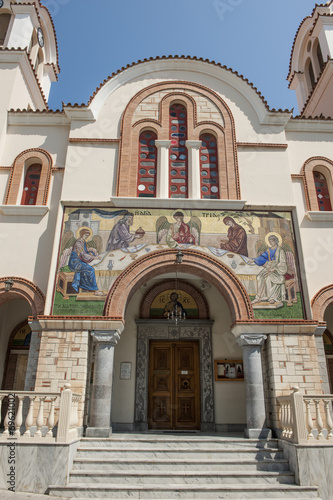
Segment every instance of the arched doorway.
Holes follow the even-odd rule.
[[[253,316],[246,292],[233,273],[212,259],[207,258],[194,251],[185,251],[183,263],[179,265],[178,288],[192,296],[197,304],[197,314],[188,314],[183,324],[175,326],[163,316],[163,311],[155,312],[154,300],[162,294],[169,295],[174,287],[175,275],[175,260],[176,252],[170,250],[150,254],[147,259],[136,260],[118,279],[108,297],[104,313],[114,321],[122,319],[125,325],[115,349],[112,415],[112,429],[121,431],[144,430],[158,428],[149,421],[149,404],[152,396],[149,392],[149,370],[151,346],[155,342],[166,343],[176,349],[184,347],[183,342],[197,344],[199,353],[198,371],[199,375],[199,407],[200,421],[197,428],[206,431],[242,431],[246,425],[245,384],[243,378],[235,381],[222,378],[222,382],[216,377],[214,361],[221,359],[241,362],[242,351],[230,329],[236,320],[249,320]],[[180,430],[195,428],[192,424],[187,428],[183,421],[178,428]],[[179,373],[185,377],[180,383],[189,381],[186,376],[192,373]],[[178,427],[169,423],[167,427],[174,429]],[[179,371],[190,371],[185,368]]]
[[[31,343],[31,330],[28,324],[28,317],[34,318],[43,313],[45,300],[44,296],[40,289],[27,280],[15,277],[0,278],[0,341],[3,348],[0,352],[0,378],[2,388],[10,390],[33,390],[34,386],[38,360],[39,344],[39,339],[34,331],[33,347],[34,354],[31,358],[29,376],[27,376],[28,371],[29,355]],[[10,284],[10,289],[6,291],[6,282]]]
[[[136,397],[135,402],[135,430],[192,430],[215,431],[215,419],[213,389],[212,322],[209,318],[209,308],[206,299],[189,280],[162,279],[148,289],[142,300],[140,308],[140,318],[136,321],[137,329]],[[175,310],[180,312],[179,318],[171,315]]]
[[[318,292],[312,300],[312,306],[314,319],[319,322],[326,322],[327,328],[323,333],[324,354],[326,359],[327,375],[322,373],[323,381],[327,380],[327,387],[325,391],[332,393],[333,389],[333,312],[333,285],[329,285]]]
[[[10,336],[10,339],[8,344],[6,360],[2,388],[4,390],[22,391],[25,390],[25,385],[29,351],[31,338],[31,329],[27,320],[25,320],[17,325]]]

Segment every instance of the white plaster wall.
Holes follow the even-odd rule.
[[[301,271],[302,278],[307,287],[310,301],[319,290],[324,287],[333,283],[332,261],[333,251],[333,231],[332,222],[314,221],[310,221],[306,216],[306,203],[304,193],[303,182],[300,180],[296,180],[292,183],[297,211],[297,216],[299,224],[300,240],[303,257],[300,261]]]
[[[246,151],[242,150],[238,151],[239,169],[241,193],[241,198],[251,205],[264,206],[274,205],[289,206],[294,205],[294,202],[287,154],[283,150],[273,151],[250,149]]]
[[[63,190],[61,196],[62,200],[66,200],[79,201],[83,200],[102,201],[109,201],[115,190],[114,186],[116,174],[117,156],[118,144],[80,144],[71,143],[68,148]]]
[[[227,303],[215,288],[211,287],[204,293],[209,305],[210,313],[210,319],[214,321],[212,329],[213,362],[216,359],[241,360],[243,357],[242,352],[230,330],[232,321]],[[245,395],[245,387],[243,381],[214,381],[215,415],[215,424],[245,424],[246,420]]]
[[[131,300],[127,308],[125,318],[126,324],[120,340],[116,346],[115,351],[114,386],[113,391],[112,414],[112,423],[134,423],[136,355],[137,329],[135,319],[139,317],[139,308],[142,297],[142,293],[139,289]],[[231,320],[229,309],[225,301],[213,286],[204,292],[210,307],[210,319],[214,320],[212,332],[213,359],[242,359],[242,350],[237,344],[234,337],[230,332]],[[242,424],[246,423],[245,406],[245,390],[243,381],[232,381],[214,382],[215,414],[216,424]],[[120,380],[120,362],[132,362],[131,380]],[[198,286],[198,280],[193,280],[193,284]],[[149,282],[147,287],[151,286],[153,282]]]
[[[125,328],[118,343],[115,348],[114,380],[113,387],[113,393],[111,421],[115,423],[134,423],[135,399],[136,356],[137,330],[135,321],[139,316],[139,308],[142,298],[142,294],[139,289],[132,298],[127,308],[125,318]],[[132,362],[132,371],[130,380],[120,380],[120,372],[121,362]]]
[[[7,190],[7,187],[10,176],[10,171],[0,171],[0,204],[2,204],[4,202]]]
[[[333,160],[333,152],[332,148],[333,132],[326,131],[320,132],[320,126],[311,125],[313,126],[307,131],[298,131],[286,130],[286,140],[288,144],[287,153],[289,161],[290,173],[296,174],[300,174],[303,164],[310,158],[316,156],[324,157]],[[317,127],[318,132],[315,131]]]
[[[69,128],[68,126],[56,126],[34,125],[31,118],[32,123],[26,126],[10,125],[6,136],[5,148],[0,157],[0,165],[5,166],[11,166],[15,160],[16,156],[26,150],[37,148],[43,149],[51,155],[54,167],[64,167],[66,162]]]
[[[57,208],[59,201],[62,184],[62,172],[55,172],[52,176],[50,187],[49,200],[50,211],[44,216],[8,216],[0,215],[0,239],[2,250],[2,257],[0,260],[0,276],[15,276],[24,278],[30,280],[46,293],[53,244],[53,240],[57,214]]]

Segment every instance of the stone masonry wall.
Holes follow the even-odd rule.
[[[266,391],[266,402],[268,409],[268,425],[276,429],[279,428],[278,421],[278,407],[276,402],[276,398],[281,395],[291,394],[293,386],[298,386],[303,394],[323,394],[323,383],[321,369],[319,365],[318,353],[315,335],[289,334],[285,334],[277,335],[273,334],[268,336],[263,354],[265,359],[263,364],[264,370],[264,383]]]
[[[213,121],[219,124],[223,127],[225,124],[220,111],[212,101],[205,96],[200,95],[200,94],[190,90],[186,90],[186,94],[194,98],[197,106],[197,122],[206,121]],[[144,99],[137,108],[133,116],[132,124],[133,124],[142,119],[151,119],[160,120],[159,111],[159,104],[162,98],[170,93],[170,89],[158,92],[157,92]],[[185,92],[182,88],[175,88],[173,92],[181,93]]]
[[[83,395],[79,407],[79,425],[81,427],[83,420],[88,364],[88,331],[61,331],[43,331],[41,337],[39,359],[36,378],[36,382],[35,391],[42,391],[58,392],[63,388],[65,383],[70,383],[72,387],[72,391]]]

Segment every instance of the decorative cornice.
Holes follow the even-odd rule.
[[[246,148],[257,148],[255,149],[264,148],[262,149],[269,148],[277,148],[284,149],[288,148],[288,144],[280,143],[263,143],[259,142],[257,143],[241,142],[237,142],[236,145],[239,148],[245,147]]]
[[[116,330],[95,330],[90,332],[92,337],[93,337],[94,342],[103,343],[109,344],[115,346],[119,340],[120,338],[120,333]]]
[[[69,138],[69,143],[119,143],[120,141],[120,139],[116,138],[112,139],[94,138]]]
[[[80,105],[76,103],[74,104],[69,104],[67,105],[75,108],[89,106],[98,93],[108,82],[121,73],[129,69],[138,65],[153,61],[170,60],[188,60],[201,62],[218,67],[229,72],[238,77],[250,86],[261,100],[267,110],[271,112],[282,113],[289,113],[293,112],[287,109],[284,110],[280,109],[270,108],[266,100],[259,90],[255,87],[253,83],[251,82],[241,74],[234,70],[214,61],[210,61],[209,59],[200,58],[195,56],[186,55],[168,55],[170,56],[162,55],[164,56],[159,56],[147,58],[133,62],[118,70],[105,79],[90,97],[87,105],[83,104]]]
[[[245,347],[262,346],[267,338],[267,336],[263,334],[242,334],[237,340],[238,345],[243,348]]]

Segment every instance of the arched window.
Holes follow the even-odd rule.
[[[41,174],[42,165],[38,164],[34,164],[29,166],[26,172],[23,189],[22,197],[21,201],[21,205],[36,205],[36,203]]]
[[[169,137],[171,141],[169,160],[169,198],[188,198],[188,152],[185,145],[187,138],[187,109],[182,103],[175,103],[170,106],[169,119]]]
[[[202,145],[200,149],[200,190],[202,199],[219,199],[219,187],[218,168],[217,145],[216,137],[212,134],[208,133],[200,134],[200,141],[202,141]]]
[[[1,47],[4,43],[8,28],[11,17],[11,14],[4,13],[0,15],[0,45]]]
[[[307,64],[307,68],[308,84],[310,92],[314,87],[315,85],[315,77],[312,63],[310,59],[308,59]]]
[[[330,197],[329,191],[326,178],[320,171],[314,170],[313,173],[316,192],[317,201],[318,203],[318,207],[320,211],[332,211],[332,207]]]
[[[157,149],[155,145],[155,141],[157,138],[157,133],[148,130],[141,132],[139,138],[138,167],[137,190],[137,197],[156,197],[156,193]]]
[[[319,42],[317,43],[316,52],[320,69],[321,73],[324,67],[324,62],[321,49]]]

